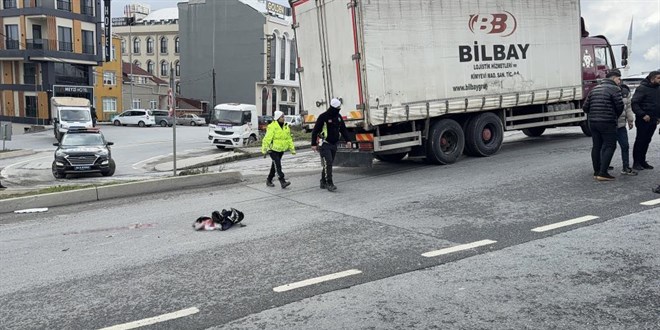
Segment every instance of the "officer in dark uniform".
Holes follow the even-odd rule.
[[[333,162],[335,158],[337,150],[337,143],[341,135],[347,143],[348,148],[352,147],[349,134],[341,115],[339,113],[341,109],[341,102],[338,98],[333,98],[327,111],[319,115],[312,132],[312,142],[311,140],[312,149],[320,153],[322,165],[322,171],[320,185],[320,189],[326,189],[331,192],[337,189],[333,182],[332,171]]]

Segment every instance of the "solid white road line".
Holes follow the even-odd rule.
[[[422,254],[422,256],[427,257],[434,257],[455,252],[466,250],[478,247],[493,244],[497,242],[493,240],[482,240],[476,242],[460,245],[448,248],[427,252]]]
[[[656,199],[649,201],[640,203],[641,205],[648,206],[654,206],[660,204],[660,199]]]
[[[324,282],[337,279],[362,273],[360,270],[354,269],[336,273],[314,278],[301,281],[280,286],[273,288],[274,292],[283,292],[307,286]]]
[[[600,218],[598,216],[588,215],[589,216],[585,216],[553,224],[539,227],[532,229],[532,231],[537,232],[543,232],[553,230],[559,228],[576,224],[593,220]]]
[[[198,313],[199,309],[195,307],[186,309],[154,317],[131,322],[104,328],[99,330],[124,330],[137,328],[158,323],[191,315]]]

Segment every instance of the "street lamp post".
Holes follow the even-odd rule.
[[[134,21],[134,17],[129,17],[128,19],[129,31],[129,47],[130,81],[130,109],[133,110],[133,87],[134,83],[133,68],[133,64],[132,55],[134,50],[134,42],[132,39],[132,26]]]

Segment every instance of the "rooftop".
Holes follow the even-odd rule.
[[[171,8],[166,8],[158,10],[152,12],[144,18],[143,17],[142,21],[149,21],[178,20],[179,16],[178,7],[173,7]]]

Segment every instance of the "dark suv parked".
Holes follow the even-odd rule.
[[[169,116],[169,112],[166,110],[152,110],[152,112],[155,118],[155,121],[156,125],[161,125],[159,126],[164,127],[173,126],[173,121],[174,123],[173,117]]]
[[[111,156],[111,151],[109,147],[114,143],[106,141],[102,133],[97,128],[93,129],[70,130],[64,135],[59,143],[52,144],[58,147],[55,152],[55,158],[52,164],[52,174],[56,179],[65,178],[67,174],[100,173],[104,176],[112,176],[115,171],[115,163]]]

